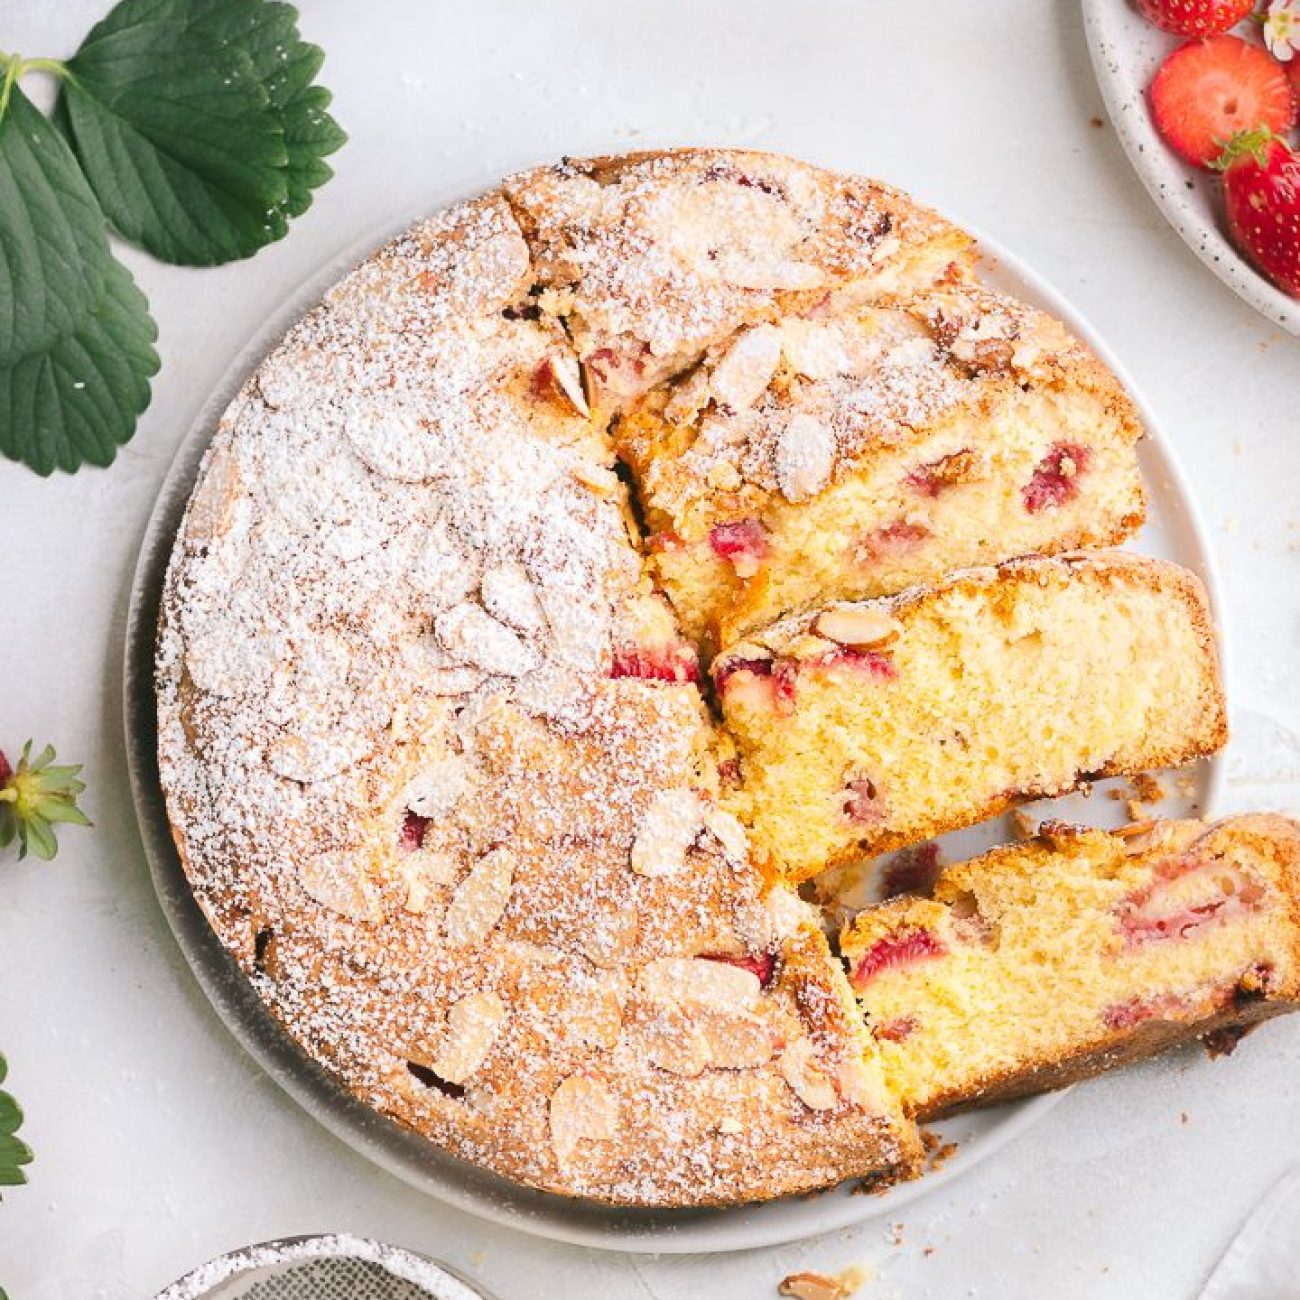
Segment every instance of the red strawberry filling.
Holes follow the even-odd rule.
[[[884,867],[881,876],[882,897],[887,898],[902,894],[925,896],[929,895],[941,870],[939,845],[930,842],[907,848],[895,854]]]
[[[1168,1020],[1177,1018],[1189,1008],[1188,995],[1169,993],[1148,996],[1137,996],[1122,1002],[1110,1005],[1103,1010],[1101,1017],[1107,1028],[1114,1030],[1130,1029],[1144,1022],[1155,1019]]]
[[[626,375],[637,378],[643,375],[645,368],[644,356],[648,349],[643,343],[639,354],[621,353],[610,347],[599,348],[586,358],[583,363],[601,384],[609,384],[614,377],[622,378]]]
[[[1033,515],[1044,510],[1058,508],[1075,498],[1078,493],[1078,479],[1087,469],[1091,455],[1090,449],[1079,444],[1062,442],[1054,445],[1036,467],[1030,480],[1021,491],[1026,510]]]
[[[908,966],[943,956],[948,949],[933,931],[917,929],[879,939],[855,963],[852,973],[852,984],[860,991],[873,979],[887,970]]]
[[[422,848],[424,835],[430,819],[421,816],[407,809],[404,817],[398,840],[399,849],[404,852],[410,852]]]
[[[7,758],[2,751],[0,754],[0,789],[9,783],[12,777],[12,768]]]
[[[772,979],[775,967],[775,959],[773,954],[767,953],[734,955],[727,954],[710,953],[701,955],[703,959],[732,965],[749,971],[757,977],[762,987],[767,987]]]
[[[709,542],[714,552],[731,563],[738,576],[745,578],[752,577],[769,553],[768,535],[761,522],[754,517],[715,525],[710,531]]]
[[[636,647],[620,650],[615,653],[611,670],[611,678],[632,678],[671,683],[698,683],[700,679],[698,659],[692,647],[680,644],[671,644],[653,649]]]
[[[903,556],[913,552],[932,534],[925,525],[901,519],[886,526],[870,531],[863,536],[859,544],[859,557],[861,562],[867,563],[893,557]]]
[[[946,490],[972,480],[975,455],[968,447],[933,461],[919,465],[905,476],[905,483],[919,494],[929,498],[937,498]]]
[[[1210,926],[1250,913],[1263,901],[1265,890],[1260,880],[1224,862],[1202,862],[1185,856],[1159,863],[1152,880],[1121,903],[1116,916],[1127,947],[1138,947],[1154,941],[1185,939]]]
[[[914,1033],[920,1024],[914,1016],[908,1015],[895,1018],[874,1027],[872,1031],[874,1037],[878,1040],[899,1043],[904,1041]]]
[[[866,777],[850,780],[847,784],[843,798],[843,813],[850,822],[860,825],[875,825],[884,820],[886,813],[886,806],[873,781]]]

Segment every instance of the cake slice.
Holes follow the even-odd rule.
[[[1208,825],[1194,821],[1145,823],[1110,832],[1047,823],[1036,840],[996,850],[943,871],[930,898],[898,898],[859,915],[842,934],[842,947],[869,1031],[877,1041],[887,1079],[908,1110],[920,1118],[1054,1088],[1198,1036],[1214,1050],[1230,1049],[1244,1031],[1265,1018],[1294,1009],[1300,999],[1300,824],[1282,816],[1251,814]]]
[[[578,352],[592,406],[605,415],[698,360],[707,348],[752,322],[835,302],[874,300],[969,275],[975,252],[971,236],[897,189],[869,178],[832,173],[793,159],[754,150],[687,149],[573,160],[511,176],[503,187],[531,249],[536,284],[532,309],[543,320],[560,321]]]
[[[612,426],[616,446],[636,476],[656,568],[690,635],[708,651],[784,613],[834,599],[874,598],[937,579],[952,570],[1026,554],[1118,544],[1141,524],[1145,506],[1135,450],[1142,430],[1132,403],[1111,372],[1057,321],[1012,297],[969,284],[956,284],[891,303],[752,326],[729,338],[682,378],[648,394]]]
[[[873,601],[839,604],[777,623],[714,659],[713,679],[742,764],[737,812],[751,825],[758,849],[791,879],[803,880],[827,868],[980,821],[1027,797],[1058,795],[1088,779],[1180,764],[1219,749],[1227,738],[1223,699],[1206,595],[1198,579],[1174,564],[1113,550],[1055,558],[1032,557],[953,574],[940,584]]]

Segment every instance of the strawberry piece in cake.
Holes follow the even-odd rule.
[[[1219,748],[1226,738],[1222,694],[1204,590],[1193,576],[1171,564],[1117,552],[1096,552],[1053,559],[1040,557],[955,574],[940,585],[881,600],[835,606],[782,621],[716,657],[712,669],[718,697],[741,758],[743,792],[737,810],[749,821],[760,851],[794,880],[976,822],[1009,807],[1018,797],[1062,794],[1090,775],[1130,774],[1189,761]]]
[[[841,944],[868,1027],[879,1047],[888,1080],[910,1112],[922,1118],[1057,1086],[1195,1037],[1230,1043],[1260,1020],[1295,1008],[1300,997],[1300,825],[1288,818],[1252,814],[1209,825],[1193,821],[1149,823],[1111,832],[1047,823],[1040,837],[948,868],[939,876],[932,899],[897,898],[860,914],[842,934]]]

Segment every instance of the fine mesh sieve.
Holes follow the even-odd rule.
[[[160,1293],[156,1300],[495,1300],[489,1294],[441,1264],[405,1250],[348,1234],[294,1238],[246,1247],[209,1262],[180,1279]]]

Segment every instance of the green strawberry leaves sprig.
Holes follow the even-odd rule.
[[[150,380],[158,370],[157,333],[145,299],[108,245],[108,228],[167,263],[203,266],[244,258],[286,235],[289,221],[309,208],[313,191],[333,175],[325,159],[347,140],[327,110],[331,93],[314,82],[325,56],[299,37],[296,8],[279,0],[122,0],[88,35],[75,55],[65,62],[0,55],[0,452],[42,473],[111,463],[150,400]],[[33,70],[58,76],[62,88],[50,122],[22,92],[18,79]]]
[[[49,861],[57,854],[58,846],[54,827],[59,824],[90,826],[91,822],[77,806],[77,799],[86,787],[79,777],[81,765],[54,765],[55,750],[47,745],[36,757],[32,757],[33,743],[29,740],[24,747],[16,767],[12,767],[4,754],[0,751],[0,848],[6,848],[18,839],[20,861],[30,850],[38,859]]]
[[[31,1162],[33,1155],[31,1148],[16,1135],[23,1119],[23,1113],[17,1101],[7,1093],[0,1089],[0,1188],[25,1184],[27,1180],[23,1167]],[[7,1065],[4,1056],[0,1054],[0,1085],[4,1082],[7,1072]]]

